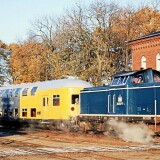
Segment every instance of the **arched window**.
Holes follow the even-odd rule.
[[[146,69],[146,57],[144,56],[142,56],[141,63],[141,67],[144,69]]]
[[[160,71],[160,53],[158,53],[156,57],[156,70]]]

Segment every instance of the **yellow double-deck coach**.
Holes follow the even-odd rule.
[[[1,102],[0,106],[1,116],[1,121],[6,120],[12,121],[17,120],[21,122],[26,122],[31,123],[37,122],[49,124],[55,124],[58,122],[62,123],[69,122],[75,118],[79,113],[79,94],[82,89],[86,87],[90,87],[92,85],[89,83],[81,80],[75,79],[59,79],[61,80],[56,80],[32,83],[16,85],[11,85],[7,87],[0,87],[0,98]]]

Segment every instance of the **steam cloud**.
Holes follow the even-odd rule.
[[[148,143],[152,141],[153,141],[153,131],[148,128],[147,125],[143,124],[144,123],[140,124],[131,124],[123,122],[121,122],[114,120],[110,120],[108,123],[114,130],[116,134],[119,138],[121,138],[126,141],[129,141],[141,143]]]

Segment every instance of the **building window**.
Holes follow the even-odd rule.
[[[156,57],[156,70],[160,71],[160,53],[158,53]]]
[[[141,68],[146,69],[146,57],[144,56],[142,56],[141,63]]]
[[[27,117],[27,109],[25,108],[23,109],[22,110],[22,117]]]
[[[53,95],[53,106],[59,106],[60,104],[60,95]]]

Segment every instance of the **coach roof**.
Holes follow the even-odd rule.
[[[60,79],[58,80],[42,81],[42,82],[26,83],[19,84],[6,86],[4,87],[0,87],[0,90],[13,89],[19,88],[23,88],[38,87],[37,91],[38,90],[43,90],[57,88],[77,88],[92,87],[92,85],[88,82],[82,80],[76,79]]]

